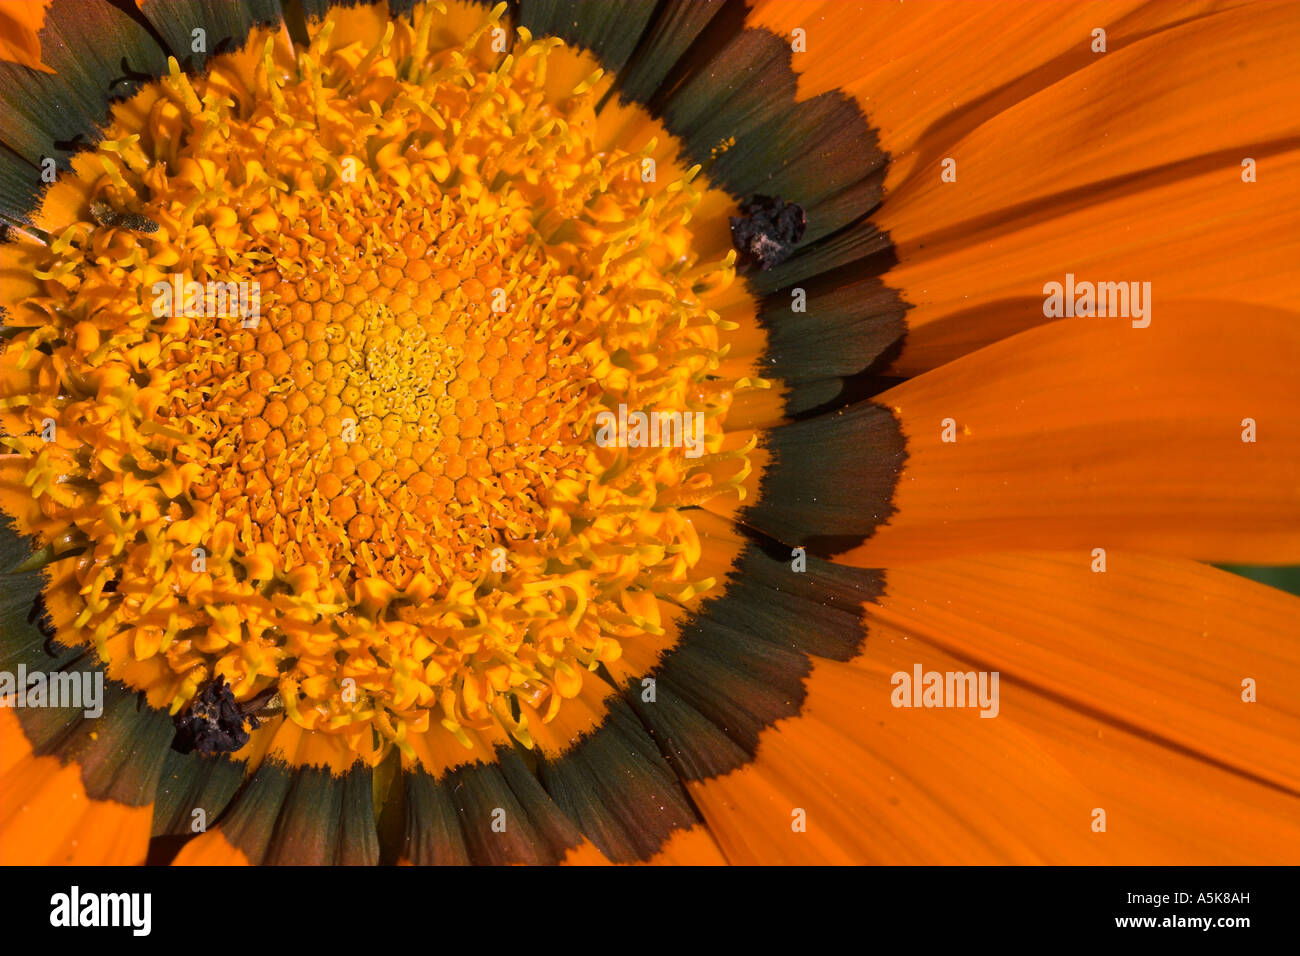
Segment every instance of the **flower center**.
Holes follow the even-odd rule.
[[[658,601],[694,595],[714,584],[693,574],[700,547],[684,508],[739,483],[748,467],[744,451],[721,451],[724,416],[740,383],[718,375],[727,325],[708,304],[733,278],[734,255],[699,264],[688,222],[703,193],[690,170],[655,169],[653,137],[629,151],[600,129],[597,72],[558,91],[547,62],[577,55],[522,29],[507,54],[495,11],[458,44],[433,49],[447,27],[437,5],[423,6],[373,45],[336,41],[329,22],[295,55],[280,36],[257,32],[243,51],[213,59],[206,77],[192,80],[178,70],[122,108],[99,148],[75,164],[90,200],[56,237],[38,270],[48,322],[5,346],[27,384],[4,399],[30,429],[6,443],[29,460],[27,479],[58,551],[85,546],[64,586],[83,633],[120,678],[179,715],[221,679],[237,701],[274,699],[303,728],[341,734],[369,761],[437,721],[468,745],[463,729],[498,724],[527,746],[532,741],[518,701],[549,719],[581,688],[583,672],[620,656],[622,642],[660,633]]]

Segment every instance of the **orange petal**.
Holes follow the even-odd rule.
[[[0,762],[0,863],[7,865],[132,865],[144,863],[149,845],[152,805],[130,806],[114,800],[91,799],[86,793],[80,766],[74,762],[64,763],[54,756],[35,756],[12,708],[0,708]]]
[[[42,62],[39,33],[44,23],[46,11],[52,0],[26,0],[26,2],[0,4],[0,61],[10,61],[32,69],[51,74],[55,71]]]
[[[1262,688],[1293,685],[1298,661],[1276,630],[1295,618],[1296,599],[1188,562],[1120,560],[1089,597],[1057,556],[943,561],[941,570],[894,571],[879,607],[870,605],[866,651],[851,663],[816,661],[802,713],[763,732],[755,761],[731,774],[691,785],[692,795],[729,860],[742,863],[1289,863],[1300,849],[1300,793],[1268,779],[1295,770],[1294,743],[1269,755],[1270,738],[1295,737],[1296,708],[1278,694],[1268,708],[1239,701],[1238,671],[1254,669]],[[996,718],[982,719],[977,708],[894,707],[895,673],[1001,668]],[[1052,633],[1080,605],[1088,625]],[[1167,726],[1167,738],[1149,734],[1147,725]],[[1105,812],[1105,831],[1094,831],[1097,809]],[[1160,721],[1162,705],[1173,703],[1169,722]],[[1201,695],[1195,700],[1173,700],[1189,690]],[[1196,629],[1211,620],[1209,637]]]
[[[569,851],[563,860],[561,865],[577,866],[610,865],[610,861],[592,844],[585,839],[579,846]]]
[[[1024,214],[1010,227],[955,229],[938,242],[907,253],[886,278],[914,307],[906,313],[907,333],[901,353],[889,368],[892,374],[914,376],[1026,329],[1053,321],[1044,316],[1044,283],[1063,282],[1067,272],[1088,281],[1147,281],[1165,304],[1180,298],[1214,298],[1251,305],[1289,307],[1300,297],[1300,273],[1292,264],[1300,259],[1300,207],[1292,184],[1300,174],[1300,150],[1277,152],[1269,145],[1197,160],[1175,170],[1158,170],[1069,194]],[[1258,182],[1241,181],[1241,156],[1256,159]]]
[[[949,559],[889,571],[887,592],[878,605],[867,605],[868,620],[894,627],[986,669],[997,670],[1085,713],[1105,714],[1110,721],[1246,775],[1300,792],[1300,705],[1289,689],[1300,685],[1300,648],[1291,635],[1300,612],[1300,598],[1196,562],[1109,551],[1103,556],[1081,553],[1000,554]],[[1243,682],[1249,678],[1257,702],[1246,703]]]
[[[1096,65],[1099,54],[1091,52],[1092,30],[1106,28],[1109,55],[1174,24],[1196,20],[1237,4],[1213,2],[1150,5],[1134,2],[1086,2],[1066,4],[1027,4],[1011,2],[953,3],[936,0],[852,3],[839,0],[795,4],[780,0],[760,0],[746,22],[788,36],[796,26],[806,30],[807,54],[794,54],[793,65],[799,76],[799,99],[839,90],[857,98],[890,157],[886,196],[912,175],[927,174],[962,135],[1035,93],[1084,68]]]
[[[188,842],[172,862],[173,866],[249,866],[250,861],[244,852],[231,844],[227,838],[218,830],[212,830]]]
[[[1300,421],[1293,371],[1300,362],[1300,320],[1292,313],[1269,309],[1238,310],[1212,303],[1164,303],[1156,296],[1149,328],[1132,328],[1127,319],[1078,318],[1031,330],[898,386],[875,400],[895,411],[906,437],[907,459],[894,494],[892,518],[843,560],[871,568],[983,550],[1123,548],[1224,562],[1291,563],[1300,560]],[[1257,442],[1242,441],[1253,421]]]
[[[888,278],[910,304],[907,345],[893,369],[911,375],[1042,321],[1040,285],[1068,269],[1113,280],[1141,277],[1171,295],[1229,299],[1285,306],[1300,294],[1300,276],[1291,266],[1300,254],[1300,205],[1289,185],[1297,173],[1300,120],[1275,104],[1300,98],[1300,75],[1292,66],[1291,50],[1300,44],[1300,21],[1283,5],[1234,10],[1182,24],[1094,57],[1091,65],[1015,104],[945,147],[943,154],[957,162],[957,182],[942,182],[937,166],[912,177],[890,194],[873,220],[892,238],[901,263]],[[1255,182],[1242,181],[1244,159],[1256,162]]]
[[[1292,52],[1300,42],[1300,18],[1282,4],[1241,8],[1188,22],[1091,56],[1089,65],[1008,108],[950,144],[944,155],[957,160],[957,183],[942,182],[937,167],[911,179],[889,195],[877,219],[904,256],[918,243],[945,238],[950,230],[967,236],[974,226],[989,227],[991,219],[1009,219],[1058,202],[1076,190],[1121,187],[1124,178],[1159,169],[1164,180],[1186,175],[1188,162],[1196,173],[1212,167],[1224,170],[1227,182],[1241,188],[1240,161],[1257,147],[1300,134],[1300,118],[1275,106],[1300,97],[1300,73],[1294,69]]]
[[[727,861],[707,827],[700,826],[679,831],[671,837],[660,852],[647,861],[647,865],[702,866],[726,865]]]

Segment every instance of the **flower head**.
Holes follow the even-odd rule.
[[[1288,374],[1300,351],[1294,319],[1295,124],[1272,107],[1297,84],[1279,65],[1298,24],[1278,8],[1174,14],[1158,5],[1105,21],[1101,8],[777,3],[565,9],[449,2],[285,6],[275,13],[58,1],[0,10],[5,163],[0,252],[0,501],[19,597],[0,622],[0,670],[105,680],[100,713],[33,703],[29,686],[2,682],[0,852],[12,859],[143,861],[147,852],[179,862],[357,862],[1157,860],[1225,858],[1270,859],[1296,848],[1293,716],[1245,695],[1295,678],[1295,653],[1279,637],[1297,601],[1197,562],[1300,560],[1300,423]],[[1207,821],[1178,792],[1226,793],[1226,818]],[[29,824],[54,799],[65,799],[56,832]],[[1249,222],[1259,248],[1215,242]],[[214,825],[192,837],[195,809]]]

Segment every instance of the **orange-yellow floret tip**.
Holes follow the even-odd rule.
[[[531,734],[511,696],[548,718],[581,689],[583,672],[619,658],[624,642],[661,632],[657,599],[686,600],[714,584],[693,572],[701,547],[685,510],[744,480],[747,449],[722,451],[724,417],[739,382],[719,377],[728,326],[707,303],[733,279],[734,258],[698,263],[687,222],[701,195],[693,169],[659,184],[639,174],[654,143],[632,152],[596,146],[597,69],[562,95],[547,91],[546,66],[560,42],[518,30],[510,52],[491,49],[504,3],[461,42],[448,47],[433,4],[389,25],[377,45],[360,45],[318,23],[310,46],[290,52],[283,34],[257,31],[240,53],[212,58],[206,77],[187,77],[177,65],[75,165],[91,200],[52,235],[32,274],[42,291],[27,304],[46,318],[4,342],[1,405],[9,454],[23,460],[25,499],[5,491],[5,508],[75,565],[65,600],[76,606],[75,637],[95,647],[114,677],[146,691],[152,704],[179,713],[206,682],[221,674],[243,701],[274,688],[286,715],[306,729],[342,735],[370,760],[438,725],[464,741],[467,730],[497,724],[531,747]],[[702,416],[701,448],[600,445],[598,413],[622,407]]]

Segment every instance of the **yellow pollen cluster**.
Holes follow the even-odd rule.
[[[722,452],[723,421],[738,383],[718,376],[727,325],[706,303],[733,279],[733,258],[697,263],[687,222],[701,195],[690,170],[661,185],[640,175],[654,142],[632,152],[597,144],[597,71],[573,89],[547,89],[548,59],[571,52],[518,28],[510,52],[492,49],[501,7],[458,43],[435,49],[446,11],[428,3],[371,45],[334,37],[327,19],[306,49],[291,50],[283,34],[257,31],[241,52],[214,58],[202,79],[177,70],[119,109],[103,143],[75,163],[87,199],[50,238],[34,305],[47,319],[4,342],[2,411],[25,426],[2,440],[23,461],[49,557],[76,564],[65,581],[77,628],[119,679],[146,691],[152,703],[180,713],[208,681],[222,675],[242,702],[274,690],[285,713],[304,728],[344,735],[357,754],[372,761],[438,722],[451,733],[498,723],[526,746],[532,737],[512,697],[550,717],[582,688],[582,672],[619,657],[623,641],[660,632],[659,599],[686,599],[713,585],[692,575],[700,547],[682,504],[695,504],[745,478],[745,450]],[[703,416],[703,448],[606,446],[595,440],[598,413],[622,407]]]

